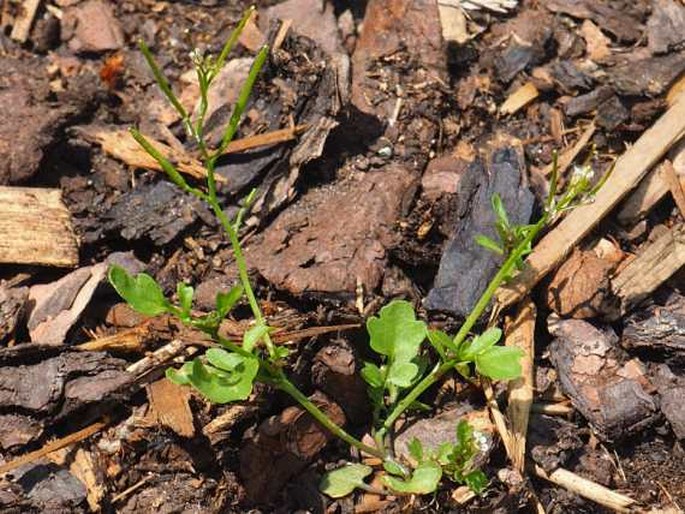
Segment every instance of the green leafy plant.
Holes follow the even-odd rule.
[[[380,460],[383,486],[395,494],[426,494],[435,491],[444,475],[479,492],[488,484],[485,475],[473,466],[479,435],[465,421],[457,424],[455,442],[446,442],[435,451],[425,451],[418,440],[409,444],[409,455],[394,455],[392,439],[395,422],[409,411],[430,409],[418,400],[423,393],[448,373],[455,372],[471,380],[479,375],[498,380],[513,379],[521,374],[521,350],[498,345],[502,332],[494,326],[477,335],[470,333],[489,305],[497,289],[519,269],[541,230],[559,214],[583,201],[597,189],[591,187],[591,169],[586,166],[574,175],[565,191],[558,197],[555,171],[543,214],[537,224],[513,225],[499,196],[492,199],[499,242],[481,235],[476,241],[503,257],[501,266],[456,334],[452,336],[442,331],[429,329],[424,321],[417,319],[412,304],[400,300],[392,301],[367,321],[370,348],[378,357],[364,364],[361,374],[368,385],[369,399],[373,406],[373,445],[364,443],[337,425],[290,381],[285,372],[288,350],[274,344],[270,336],[271,331],[254,294],[238,234],[243,218],[254,200],[254,190],[244,201],[234,219],[228,219],[217,193],[215,170],[217,161],[235,135],[255,81],[268,56],[268,47],[263,47],[257,55],[217,148],[211,148],[205,136],[205,118],[208,107],[208,91],[253,11],[249,9],[217,57],[193,51],[192,58],[198,78],[200,98],[196,116],[192,117],[183,107],[145,44],[141,42],[140,48],[162,92],[179,114],[187,134],[196,144],[207,175],[205,188],[190,184],[167,158],[136,129],[131,129],[132,136],[156,160],[172,182],[184,191],[204,201],[214,213],[231,245],[241,284],[227,292],[217,294],[214,311],[198,315],[193,309],[194,288],[182,283],[176,287],[176,302],[167,297],[152,276],[142,273],[132,277],[123,267],[112,266],[107,276],[121,297],[140,313],[150,316],[169,314],[176,316],[184,323],[206,333],[215,345],[202,355],[176,369],[167,369],[167,377],[175,383],[192,387],[212,402],[224,403],[248,399],[256,381],[286,392],[332,434],[364,453]],[[344,496],[358,488],[377,491],[364,481],[375,469],[362,464],[349,463],[324,475],[321,485],[323,491],[334,498]],[[219,334],[220,323],[243,298],[250,307],[255,322],[240,341],[230,341]]]

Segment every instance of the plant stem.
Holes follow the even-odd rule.
[[[369,446],[352,436],[342,428],[336,424],[294,385],[287,379],[280,369],[275,385],[295,399],[315,420],[335,436],[361,451],[384,460],[386,456],[383,450]]]
[[[525,238],[510,254],[491,281],[468,316],[455,337],[454,342],[457,347],[463,342],[488,305],[496,291],[511,273],[517,261],[526,250],[546,223],[549,215],[545,213]],[[453,358],[435,367],[430,373],[414,386],[410,392],[400,400],[384,422],[382,428],[378,431],[382,438],[392,427],[396,421],[419,396],[442,377],[446,373],[452,369],[460,362],[460,358]]]
[[[256,298],[249,278],[247,265],[237,233],[230,221],[215,198],[209,197],[208,201],[216,216],[229,238],[243,288],[254,317],[257,323],[264,323],[264,317]],[[264,342],[271,360],[276,359],[276,354],[274,346],[269,334],[265,333],[263,337]]]

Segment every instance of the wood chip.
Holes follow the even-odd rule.
[[[662,166],[662,175],[675,202],[682,216],[685,218],[685,194],[683,191],[683,185],[681,179],[671,161],[665,160]]]
[[[539,96],[539,91],[532,82],[528,82],[510,94],[500,108],[500,113],[505,116],[514,114],[527,105]]]
[[[663,175],[663,164],[657,167],[653,170],[643,179],[635,190],[626,200],[618,212],[616,218],[623,226],[631,226],[645,217],[652,208],[668,194],[669,190],[669,185]]]
[[[162,171],[161,167],[154,158],[147,153],[135,140],[127,129],[119,130],[98,129],[92,130],[83,129],[78,132],[89,140],[99,143],[105,152],[133,167],[145,168]],[[146,139],[183,173],[198,179],[205,179],[206,171],[200,162],[186,154],[175,150],[171,147],[153,139],[145,134]],[[226,180],[217,175],[217,181]]]
[[[618,512],[625,513],[634,512],[635,501],[631,498],[582,477],[572,472],[562,468],[558,468],[551,473],[547,473],[544,469],[537,465],[532,464],[530,471],[534,474],[572,492]]]
[[[19,17],[15,20],[10,37],[14,40],[22,43],[26,42],[29,36],[31,28],[39,6],[42,0],[24,0],[21,4]]]
[[[535,355],[534,340],[536,316],[535,304],[528,299],[521,307],[515,316],[507,319],[505,345],[517,347],[524,351],[524,356],[521,361],[522,369],[522,376],[508,383],[508,405],[507,412],[511,426],[510,435],[510,458],[515,468],[521,472],[524,470],[527,433],[531,407],[533,400],[534,376],[533,360]]]
[[[639,182],[656,163],[685,133],[685,97],[681,96],[680,100],[670,109],[649,129],[637,141],[617,162],[614,171],[596,197],[593,203],[576,208],[539,242],[528,258],[526,268],[509,284],[497,292],[497,300],[501,307],[507,306],[520,299],[550,271],[560,263],[575,245],[593,229]]]
[[[190,438],[194,436],[195,430],[192,413],[189,405],[190,393],[188,389],[173,383],[165,378],[163,378],[146,386],[149,401],[151,410],[150,415],[162,425],[169,428],[182,437]]]
[[[75,267],[79,261],[77,237],[73,228],[70,213],[61,199],[61,191],[57,189],[27,188],[19,187],[0,187],[0,263],[33,264],[63,267]]]
[[[685,264],[685,224],[678,224],[674,229],[669,230],[655,241],[645,245],[639,255],[622,269],[612,281],[612,289],[622,301],[622,312],[626,312],[648,296],[667,280]]]
[[[557,163],[558,167],[558,176],[563,176],[565,172],[572,163],[577,157],[580,152],[587,146],[595,132],[596,128],[595,123],[590,123],[585,129],[583,133],[576,143],[571,148],[567,149],[559,155]],[[542,171],[547,177],[552,173],[553,167],[553,163],[551,163]]]

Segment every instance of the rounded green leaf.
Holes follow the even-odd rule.
[[[192,371],[188,377],[188,382],[211,402],[218,403],[226,403],[245,399],[251,394],[253,382],[259,368],[259,361],[255,358],[246,358],[239,355],[228,353],[222,354],[211,351],[225,352],[220,349],[211,349],[207,352],[212,352],[208,358],[212,364],[222,366],[233,371],[228,371],[220,368],[203,364],[200,359],[195,359],[192,363]]]
[[[360,372],[362,377],[366,383],[373,387],[378,388],[383,387],[383,377],[380,369],[373,363],[369,362],[365,362],[363,367]]]
[[[396,362],[389,366],[388,372],[387,381],[400,387],[406,388],[411,386],[412,382],[418,373],[419,367],[415,364],[411,362]]]
[[[406,301],[395,300],[381,309],[378,317],[371,317],[367,322],[367,329],[370,336],[370,347],[378,353],[389,357],[397,361],[409,362],[418,354],[420,346],[427,334],[427,329],[424,322],[416,319],[412,305]]]
[[[135,310],[143,315],[154,316],[167,312],[170,308],[170,304],[164,296],[162,289],[151,276],[144,273],[141,273],[133,277],[122,267],[117,265],[112,265],[109,270],[108,275],[109,280],[119,295]]]
[[[477,336],[459,353],[462,360],[473,360],[474,357],[494,346],[500,339],[502,335],[502,331],[497,327],[491,327],[481,334]]]
[[[497,380],[510,380],[520,377],[522,372],[521,361],[524,353],[520,348],[514,347],[495,346],[483,352],[475,357],[476,369],[481,375]]]
[[[364,479],[373,472],[373,468],[362,464],[349,463],[342,467],[327,473],[323,477],[320,483],[320,491],[333,498],[340,498],[346,496],[351,493],[354,489],[364,485]]]
[[[428,494],[434,492],[437,488],[442,476],[442,469],[437,463],[430,461],[426,461],[418,466],[414,471],[410,479],[406,480],[401,480],[391,476],[387,476],[382,477],[383,482],[391,489],[400,493],[411,494]]]

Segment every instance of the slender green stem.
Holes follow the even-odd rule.
[[[257,323],[264,323],[264,318],[255,295],[249,278],[247,265],[237,233],[230,221],[216,200],[210,198],[209,203],[215,214],[229,238],[242,285],[244,290],[253,314]],[[269,356],[272,360],[276,358],[276,352],[272,340],[267,332],[263,337]]]
[[[487,307],[499,286],[509,277],[515,266],[517,261],[523,254],[546,223],[549,215],[545,213],[525,238],[509,256],[488,285],[455,337],[454,342],[457,347],[464,341],[473,327]],[[400,400],[384,422],[379,432],[382,438],[389,431],[397,420],[418,397],[441,378],[445,374],[455,367],[461,360],[456,357],[437,366],[425,377],[405,396]]]
[[[294,385],[281,373],[280,379],[277,380],[276,386],[291,396],[320,424],[335,436],[363,452],[384,460],[386,456],[383,450],[365,444],[351,435],[335,423]]]

